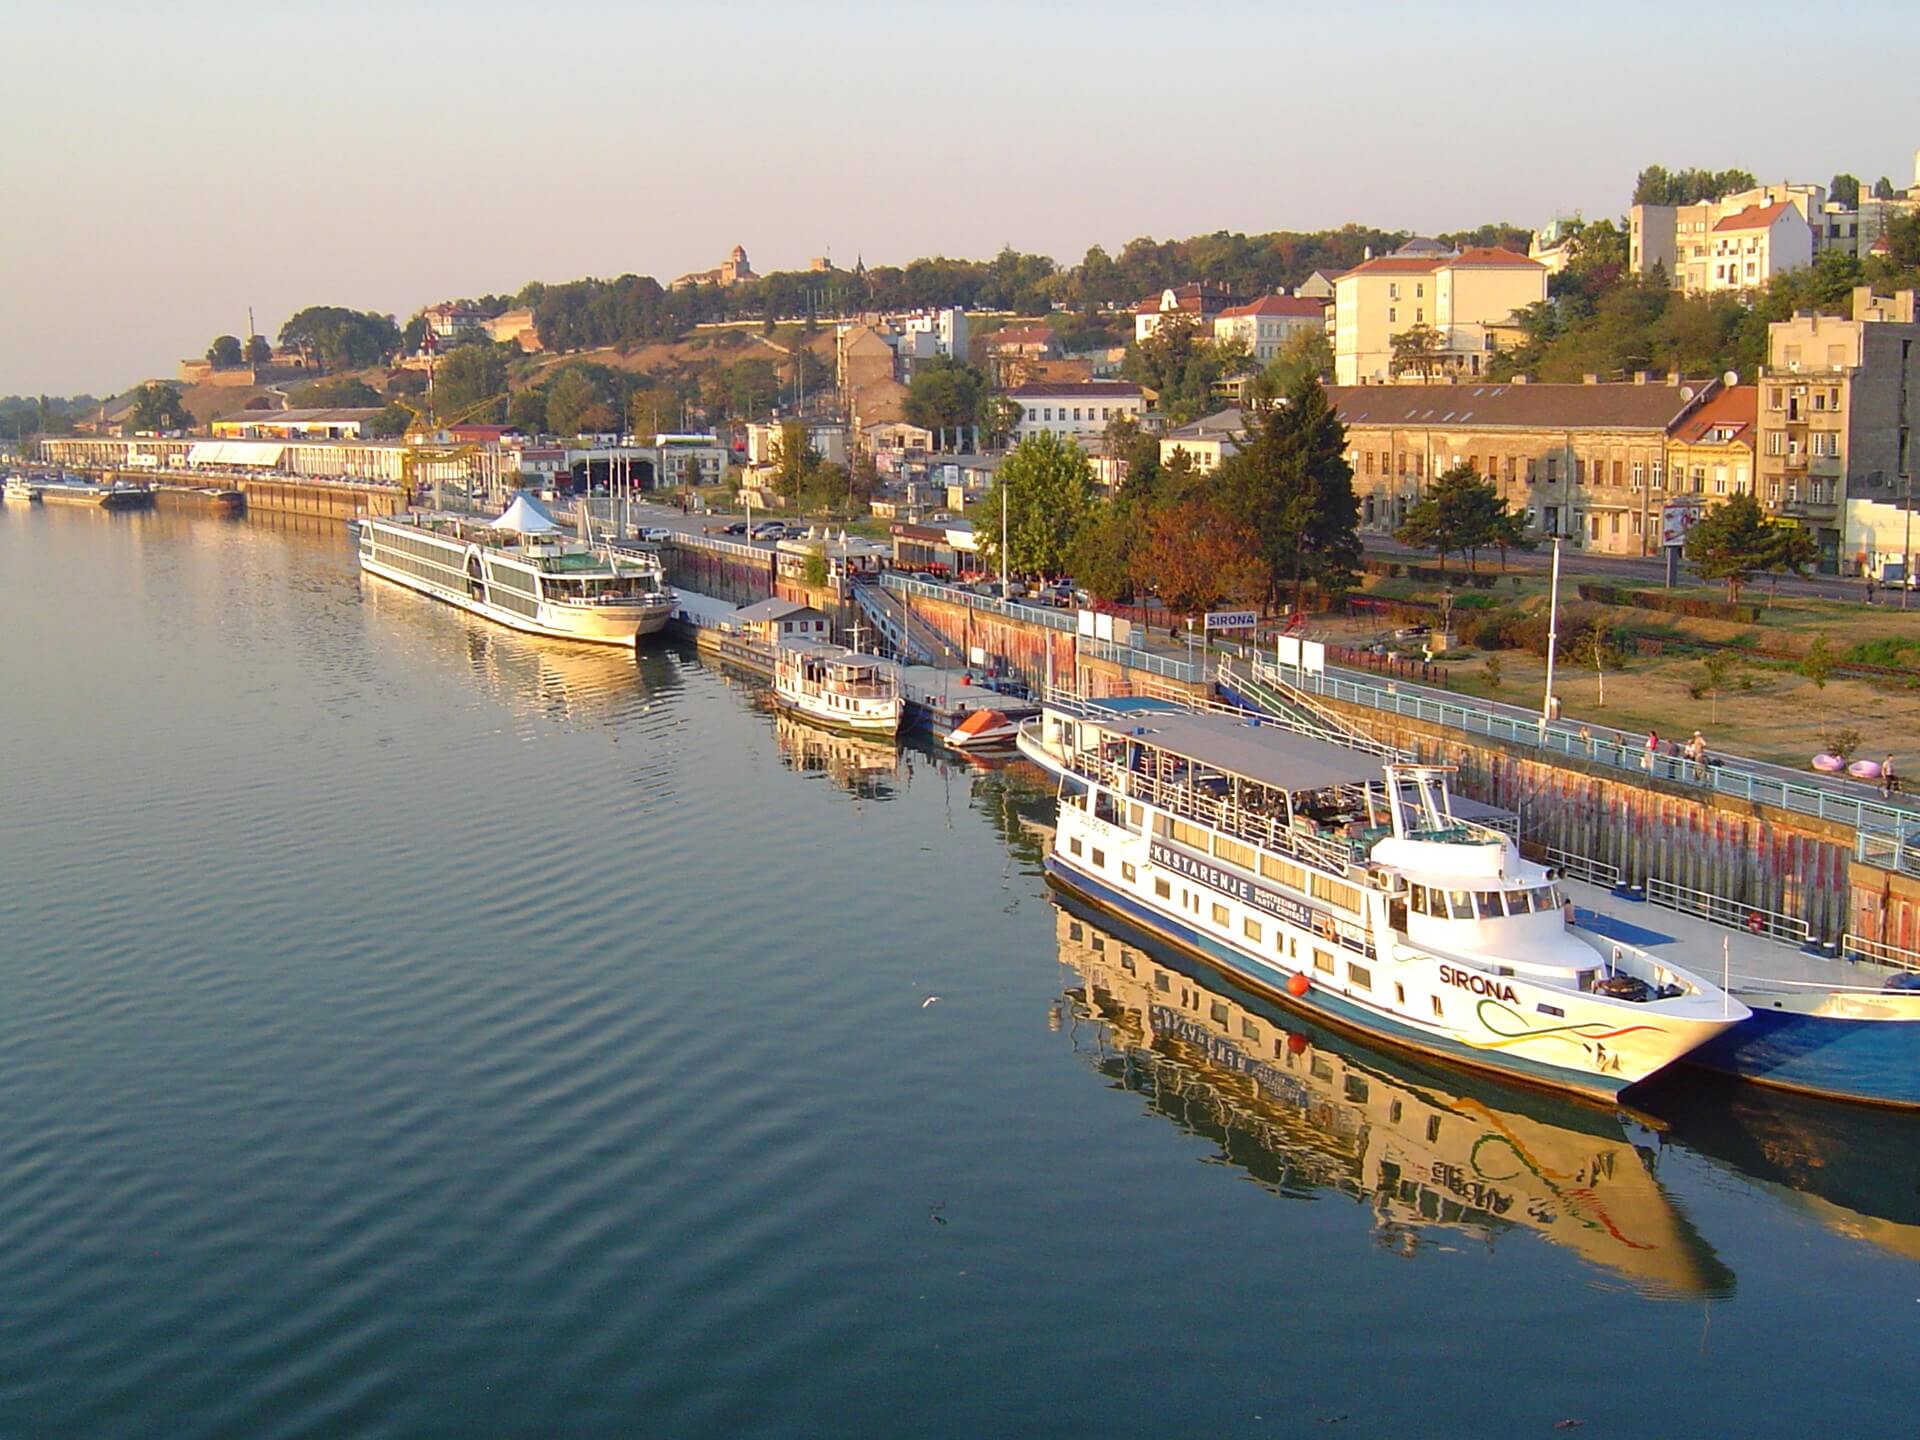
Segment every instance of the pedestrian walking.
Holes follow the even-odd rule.
[[[1657,731],[1650,727],[1645,744],[1645,754],[1643,760],[1643,767],[1650,775],[1654,769],[1654,761],[1659,752],[1661,743]]]
[[[1875,604],[1876,588],[1875,578],[1870,572],[1866,578],[1866,604],[1870,606]]]
[[[1893,755],[1889,754],[1883,759],[1880,769],[1881,787],[1884,799],[1890,799],[1898,792],[1899,786]]]
[[[1693,769],[1693,777],[1696,782],[1704,782],[1705,776],[1707,745],[1702,732],[1696,728],[1686,748],[1686,753]]]

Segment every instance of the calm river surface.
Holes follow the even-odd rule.
[[[1577,1419],[1583,1436],[1911,1434],[1920,1386],[1920,1124],[1690,1084],[1647,1101],[1667,1131],[1422,1068],[1329,1037],[1049,899],[1031,830],[1050,810],[1035,771],[980,771],[910,748],[896,763],[774,722],[753,691],[669,643],[634,657],[531,642],[359,574],[339,532],[163,514],[120,516],[8,504],[0,529],[0,1436],[1326,1435],[1547,1435]]]

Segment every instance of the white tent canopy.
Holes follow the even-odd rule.
[[[560,529],[551,515],[531,496],[524,492],[518,494],[505,511],[490,523],[490,527],[526,535],[541,535],[555,533]]]

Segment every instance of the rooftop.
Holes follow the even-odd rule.
[[[1731,439],[1751,441],[1751,431],[1757,421],[1759,388],[1752,385],[1722,387],[1676,426],[1672,438],[1683,443],[1698,443],[1706,441],[1710,433],[1718,429],[1732,430]]]
[[[1171,440],[1188,439],[1204,439],[1238,435],[1243,427],[1242,410],[1234,406],[1172,430],[1166,437]]]
[[[1100,729],[1113,736],[1179,755],[1215,771],[1278,790],[1296,792],[1363,783],[1382,777],[1382,761],[1363,752],[1289,732],[1274,725],[1256,725],[1217,714],[1149,712],[1099,720]]]
[[[771,598],[743,608],[735,612],[731,617],[734,621],[751,623],[772,622],[789,619],[802,614],[817,615],[821,613],[810,606],[785,599]]]
[[[282,425],[287,424],[313,424],[365,422],[382,413],[382,407],[342,407],[338,408],[298,408],[278,410],[247,410],[215,418],[218,424],[240,423]]]
[[[1229,307],[1221,312],[1221,318],[1257,316],[1324,318],[1327,306],[1324,300],[1294,296],[1269,295],[1247,304]]]
[[[1792,208],[1790,202],[1782,201],[1766,206],[1750,206],[1717,222],[1714,227],[1715,232],[1769,228],[1787,209]]]
[[[1013,398],[1084,397],[1103,397],[1110,398],[1135,397],[1142,395],[1142,388],[1133,382],[1114,380],[1094,380],[1071,382],[1032,382],[1016,387],[1007,393]]]
[[[1663,383],[1639,384],[1504,384],[1496,385],[1406,384],[1327,387],[1328,397],[1345,425],[1444,426],[1491,428],[1551,428],[1668,430],[1711,382]]]

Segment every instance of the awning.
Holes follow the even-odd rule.
[[[551,534],[560,529],[551,515],[525,491],[519,493],[503,513],[490,523],[490,527],[526,535]]]
[[[285,448],[283,444],[240,440],[195,442],[188,451],[188,466],[274,468],[279,466]]]

